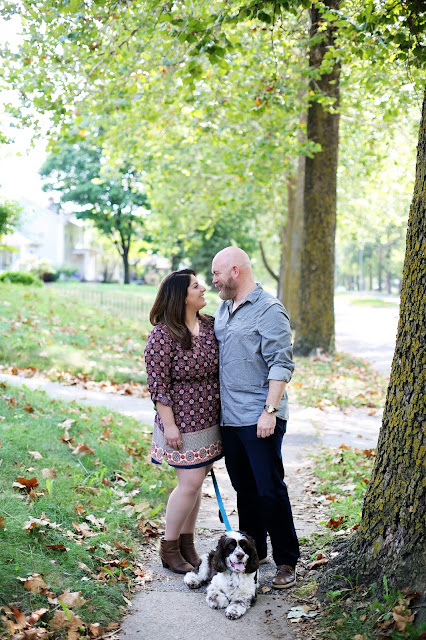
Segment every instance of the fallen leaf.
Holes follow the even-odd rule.
[[[5,518],[1,516],[0,519],[0,529],[5,529],[6,523],[6,522]]]
[[[29,455],[33,456],[36,460],[40,460],[44,457],[37,451],[28,451]]]
[[[44,479],[48,478],[52,479],[56,479],[57,475],[56,469],[54,468],[43,468],[42,471],[42,475]]]
[[[29,591],[33,593],[40,593],[43,589],[47,588],[47,586],[43,579],[41,574],[37,574],[33,573],[32,576],[26,579],[25,580],[23,587]],[[17,578],[20,579],[22,582],[22,578]]]
[[[97,535],[97,533],[92,530],[87,524],[83,523],[79,524],[75,522],[72,522],[74,528],[77,532],[77,533],[85,538],[87,537],[91,537]]]
[[[21,485],[26,488],[33,488],[39,485],[38,481],[36,477],[34,477],[30,479],[25,479],[24,477],[18,476],[17,478],[17,482]],[[15,485],[17,483],[14,483],[14,487]]]
[[[34,408],[29,404],[25,404],[23,407],[23,410],[28,411],[26,412],[32,413],[34,412]]]
[[[60,428],[64,428],[66,431],[77,421],[74,419],[67,419],[61,423],[57,424]]]
[[[72,452],[73,455],[89,455],[94,454],[94,449],[92,448],[88,445],[84,443],[78,443],[75,448]]]
[[[96,638],[104,635],[104,629],[99,623],[89,624],[89,632],[92,637]]]
[[[64,593],[58,596],[58,600],[69,607],[73,608],[74,607],[80,607],[84,605],[87,601],[81,596],[81,591],[75,592],[71,592],[67,588]]]
[[[339,527],[344,521],[345,520],[345,516],[341,516],[336,520],[332,518],[327,522],[326,527],[331,529],[335,529]]]
[[[59,544],[44,545],[44,547],[53,550],[55,550],[63,552],[68,551],[68,550],[63,544],[59,543]]]
[[[113,541],[116,548],[122,550],[126,552],[132,552],[133,550],[133,549],[128,547],[122,543],[121,543],[115,539]]]

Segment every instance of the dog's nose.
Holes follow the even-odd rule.
[[[239,561],[243,559],[244,555],[244,553],[240,552],[236,552],[235,557],[236,555],[236,557]]]

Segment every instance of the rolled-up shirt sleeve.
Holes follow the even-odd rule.
[[[147,383],[154,405],[158,402],[164,405],[171,407],[173,404],[170,393],[171,383],[171,375],[172,357],[171,353],[172,343],[172,339],[164,327],[156,325],[151,332],[144,352],[147,377]]]
[[[258,323],[258,331],[261,337],[261,349],[262,355],[269,368],[268,379],[289,382],[295,367],[293,359],[291,329],[288,315],[283,307],[279,304],[271,303],[265,310],[260,317]]]

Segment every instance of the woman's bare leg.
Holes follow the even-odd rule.
[[[166,519],[165,540],[177,540],[181,533],[194,533],[201,500],[202,485],[204,480],[212,465],[192,469],[176,468],[177,479],[178,483],[169,498],[166,511]]]

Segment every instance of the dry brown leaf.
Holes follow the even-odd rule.
[[[31,455],[33,457],[37,460],[40,460],[44,457],[37,451],[28,451],[29,455]]]
[[[43,468],[42,471],[42,475],[44,479],[48,478],[52,479],[56,479],[57,475],[56,469],[54,468]]]
[[[64,552],[68,551],[68,549],[64,545],[60,543],[61,544],[51,544],[49,545],[45,544],[44,547],[49,549]]]
[[[96,518],[93,514],[89,514],[91,515],[86,516],[86,520],[88,520],[94,526],[101,530],[106,530],[107,528],[105,524],[105,518]]]
[[[133,550],[132,548],[128,547],[122,543],[121,543],[115,539],[113,541],[116,548],[124,551],[130,553],[128,552],[132,552]]]
[[[97,638],[104,635],[104,630],[102,626],[98,623],[94,623],[89,625],[89,632],[92,638]]]
[[[6,521],[4,517],[2,515],[0,518],[0,529],[5,529],[6,523]]]
[[[74,528],[77,532],[77,533],[85,538],[87,537],[91,537],[97,535],[97,533],[92,530],[86,523],[83,523],[79,524],[73,521],[72,523]]]
[[[111,435],[111,430],[110,428],[106,428],[100,436],[99,439],[103,441],[108,441]]]
[[[71,611],[66,612],[57,610],[54,614],[52,619],[50,620],[49,625],[52,628],[57,630],[66,629],[68,633],[68,640],[76,640],[80,637],[79,629],[85,626],[81,618],[75,614]]]
[[[86,510],[83,506],[76,503],[75,502],[74,508],[75,514],[76,512],[79,516],[80,515],[84,514]]]
[[[47,588],[47,586],[43,579],[41,574],[37,574],[33,573],[32,576],[26,579],[25,580],[23,587],[29,591],[33,593],[40,593],[42,590]],[[17,578],[20,579],[22,582],[22,578]]]
[[[74,419],[67,419],[61,423],[58,424],[59,427],[65,429],[65,431],[69,431],[67,430],[77,421]]]
[[[49,611],[49,609],[47,608],[42,608],[35,611],[33,611],[27,619],[28,622],[31,626],[35,624],[43,615]]]
[[[28,413],[32,413],[34,412],[34,408],[29,404],[25,404],[23,407],[23,410],[27,411]]]
[[[81,591],[75,592],[71,592],[67,588],[64,593],[58,596],[58,600],[64,604],[69,607],[80,607],[84,605],[87,601],[81,596]]]
[[[84,443],[78,443],[75,448],[72,452],[73,455],[89,455],[94,454],[94,449],[92,448],[88,445]]]
[[[338,528],[344,521],[346,519],[345,516],[341,516],[337,519],[330,518],[326,525],[327,528],[334,529]]]
[[[13,486],[17,484],[21,485],[21,487],[30,489],[35,487],[39,484],[37,479],[38,478],[34,477],[30,479],[26,479],[23,477],[19,476],[18,475],[16,483],[15,482]]]

